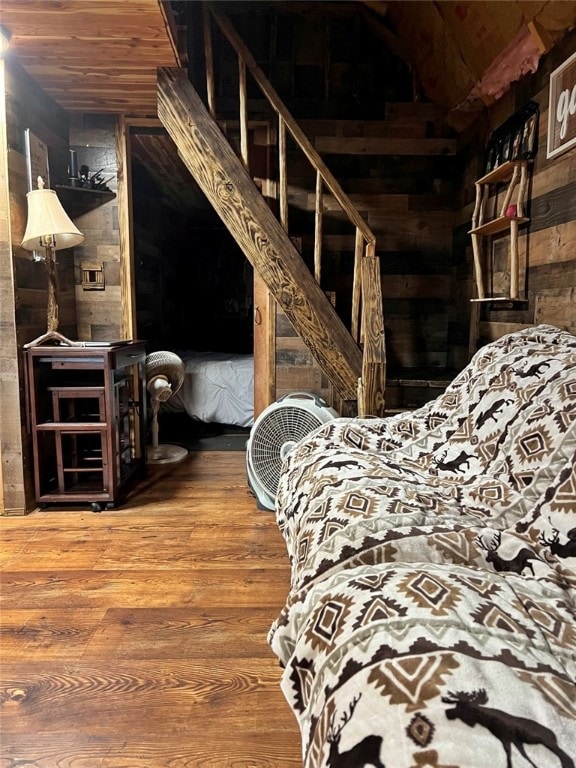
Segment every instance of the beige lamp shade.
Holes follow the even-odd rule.
[[[22,247],[31,251],[41,250],[48,246],[55,250],[59,250],[75,246],[83,242],[84,236],[76,227],[65,212],[54,190],[41,188],[39,179],[39,189],[27,192],[28,210],[27,224],[22,243]]]

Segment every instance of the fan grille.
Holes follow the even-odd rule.
[[[322,420],[308,410],[291,405],[287,405],[271,411],[259,422],[255,425],[253,434],[251,438],[251,463],[260,483],[271,495],[275,497],[277,491],[282,463],[281,449],[284,444],[290,441],[296,442],[305,437],[314,429],[322,424]]]
[[[183,384],[185,376],[185,367],[183,362],[179,356],[169,351],[158,351],[150,354],[146,357],[145,366],[145,374],[147,381],[156,376],[164,376],[169,380],[172,390],[172,394],[175,394]]]

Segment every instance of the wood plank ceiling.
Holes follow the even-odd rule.
[[[177,33],[169,0],[0,0],[0,23],[13,33],[9,56],[14,56],[49,95],[67,111],[121,113],[137,116],[156,115],[156,69],[161,66],[178,66]],[[540,55],[547,50],[576,22],[575,0],[508,0],[497,2],[454,2],[450,0],[415,0],[411,2],[386,2],[382,0],[365,0],[361,3],[269,1],[262,6],[272,5],[282,12],[296,13],[353,14],[364,13],[372,29],[382,42],[415,67],[426,97],[450,110],[463,106],[468,110],[475,103],[489,103],[525,72],[535,68]],[[234,12],[254,3],[221,3]]]
[[[91,113],[121,113],[131,116],[156,116],[156,71],[159,66],[180,66],[176,43],[177,32],[169,5],[156,0],[5,0],[0,0],[0,24],[8,28],[12,36],[9,52],[54,100],[67,111]]]
[[[157,117],[157,67],[184,66],[185,60],[178,50],[178,32],[169,0],[0,0],[0,23],[11,31],[12,41],[6,56],[13,57],[58,105],[72,113],[123,114],[130,118]],[[460,3],[426,0],[392,3],[381,0],[364,0],[360,3],[272,1],[277,10],[291,13],[364,14],[382,43],[416,66],[425,95],[449,111],[467,102],[491,103],[493,83],[482,86],[495,58],[498,65],[496,88],[503,90],[519,75],[504,65],[497,54],[509,48],[517,68],[525,65],[518,53],[518,38],[529,31],[542,45],[534,60],[576,22],[576,1],[560,3],[551,0]],[[135,138],[133,151],[158,179],[167,177],[166,166],[171,167],[171,186],[165,190],[168,199],[183,204],[203,204],[190,186],[190,178],[169,138],[160,134]],[[238,12],[244,3],[234,2],[222,4]],[[474,108],[464,122],[473,118]]]

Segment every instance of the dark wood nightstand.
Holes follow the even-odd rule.
[[[138,340],[110,343],[88,343],[84,346],[36,346],[25,349],[28,425],[32,440],[36,501],[42,506],[51,503],[89,503],[94,511],[115,507],[133,482],[145,473],[145,446],[146,400],[144,377],[145,343]]]

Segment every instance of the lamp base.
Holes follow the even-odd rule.
[[[24,349],[40,345],[48,341],[57,341],[66,346],[83,346],[83,342],[72,341],[57,331],[48,331],[27,344],[23,345]]]
[[[150,447],[147,452],[146,463],[149,464],[162,464],[173,463],[181,461],[188,455],[188,450],[180,446],[166,444],[162,444],[155,447]]]

